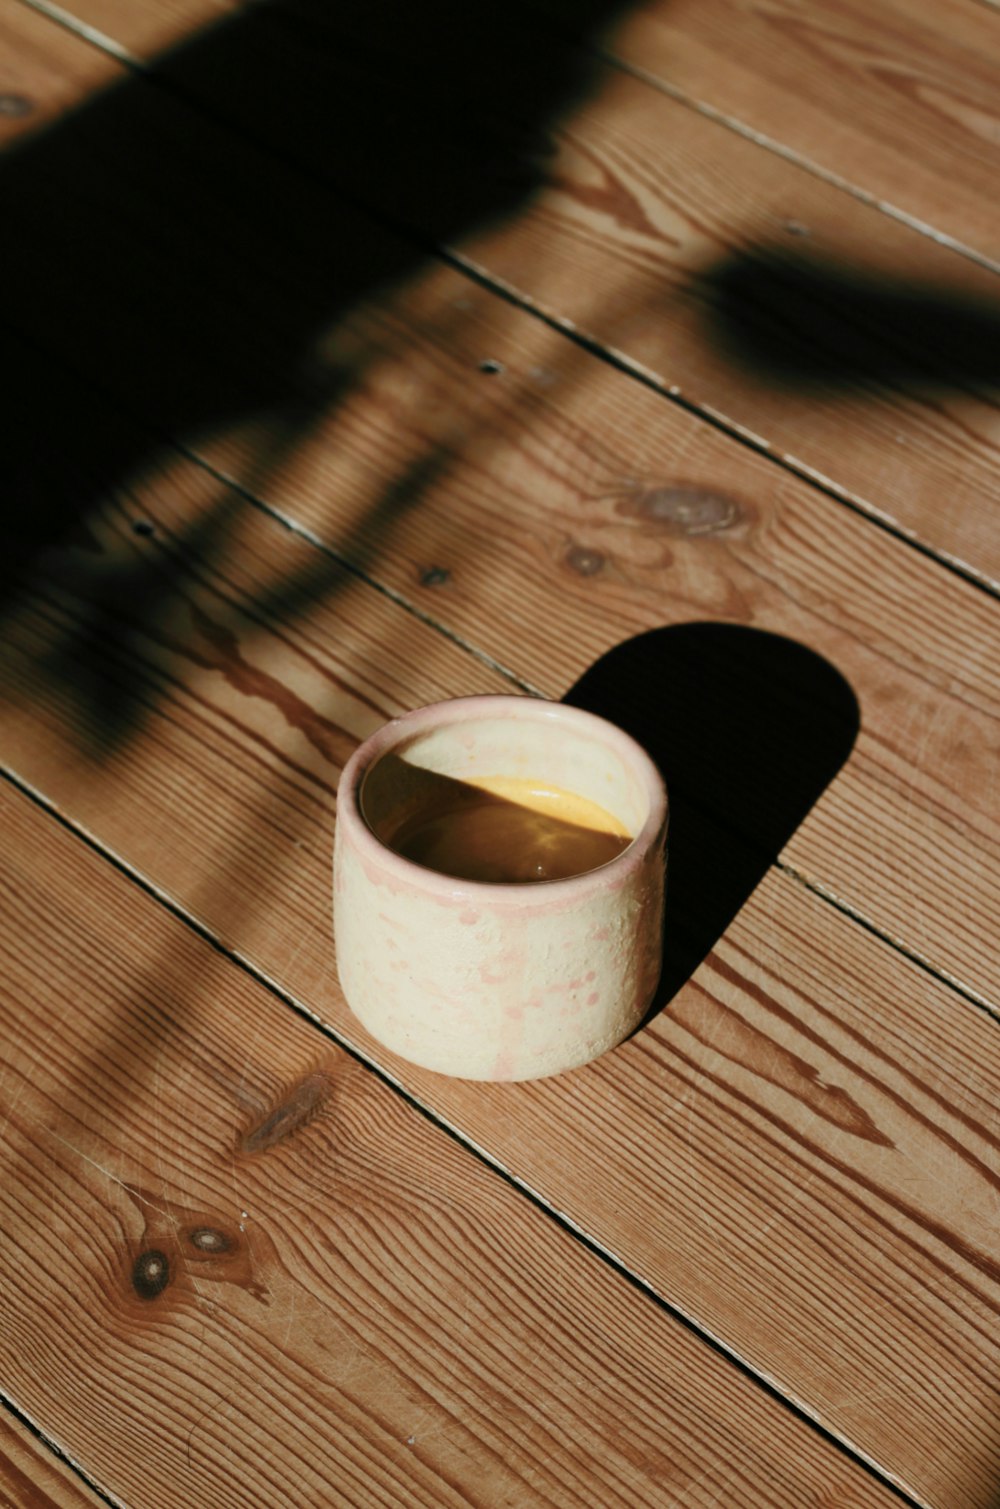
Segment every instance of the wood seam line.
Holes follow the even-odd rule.
[[[925,960],[900,939],[883,932],[862,914],[818,881],[813,880],[779,857],[774,862],[772,867],[854,923],[860,928],[905,958],[924,973],[956,994],[994,1021],[1000,1021],[1000,1003],[996,1004]]]
[[[882,213],[989,271],[1000,274],[1000,263],[945,232],[871,193],[741,120],[696,97],[601,45],[577,36],[543,13],[531,11],[524,21],[569,42],[573,47],[594,57],[611,69],[621,72],[757,146],[779,157],[835,189]],[[157,77],[156,67],[130,52],[105,33],[74,16],[51,0],[19,0],[24,4],[134,69],[151,77]],[[1000,0],[982,0],[992,8],[1000,4]]]
[[[283,162],[309,181],[320,184],[381,228],[421,250],[542,323],[571,342],[758,455],[810,485],[886,533],[992,597],[1000,599],[1000,586],[974,567],[924,543],[882,513],[873,502],[866,501],[792,455],[776,451],[768,441],[708,405],[694,401],[632,357],[607,346],[468,258],[462,253],[424,237],[410,225],[352,195],[241,128],[159,74],[153,66],[134,56],[102,33],[80,21],[49,0],[17,0],[21,4],[122,63],[153,85],[274,160]],[[958,254],[967,255],[990,271],[1000,273],[1000,265],[982,258],[936,231],[904,216],[796,156],[775,143],[770,149],[842,192],[848,193]],[[657,87],[683,105],[733,130],[756,145],[766,148],[768,139],[671,89],[610,56],[608,60],[650,87]]]
[[[332,560],[340,568],[449,641],[466,654],[505,679],[525,694],[545,700],[547,693],[412,602],[398,590],[376,578],[341,554],[306,526],[257,495],[239,481],[184,444],[171,437],[155,432],[143,417],[136,417],[117,396],[108,392],[99,384],[94,384],[114,411],[125,415],[198,468],[238,494],[250,506]],[[772,862],[772,867],[834,909],[992,1019],[1000,1018],[1000,1003],[994,1003],[931,963],[825,887],[778,858]],[[37,350],[48,351],[16,330],[17,338]],[[910,544],[935,560],[933,552],[914,541]],[[993,589],[973,580],[972,584],[994,596]],[[83,381],[89,381],[70,364],[66,368]],[[864,511],[854,509],[868,522],[872,522]],[[2,320],[0,328],[9,328]],[[12,779],[21,780],[11,771]]]
[[[45,1448],[52,1458],[71,1471],[77,1479],[99,1499],[113,1509],[125,1509],[121,1501],[111,1495],[72,1458],[66,1454],[50,1436],[29,1416],[19,1408],[4,1390],[0,1390],[0,1406],[9,1414]]]
[[[577,38],[549,19],[548,24],[554,34],[565,38],[604,64],[663,94],[677,103],[795,166],[818,180],[899,222],[909,229],[962,256],[988,271],[1000,274],[1000,262],[874,194],[724,111],[691,95],[658,75],[648,71],[600,45],[585,38]],[[1000,4],[1000,0],[985,0],[989,5]],[[24,0],[35,5],[39,0]]]
[[[248,504],[307,544],[323,553],[340,567],[428,627],[456,645],[459,649],[527,694],[545,700],[546,694],[510,668],[412,602],[397,589],[379,580],[340,554],[305,525],[255,494],[237,479],[218,468],[197,452],[171,437],[165,437],[170,446],[188,461],[236,493]]]
[[[426,613],[396,590],[382,583],[338,553],[311,530],[260,497],[192,451],[176,442],[170,442],[188,460],[237,492],[251,506],[333,560],[339,566],[435,631],[447,638],[459,648],[507,679],[526,694],[546,700],[546,693]],[[884,931],[861,912],[840,898],[821,883],[811,879],[778,856],[769,866],[848,919],[992,1019],[1000,1019],[1000,1003],[994,1003],[920,956],[903,941]]]
[[[340,566],[445,637],[529,695],[544,699],[546,694],[412,604],[396,590],[384,585],[341,556],[310,530],[214,468],[195,453],[178,447],[187,458],[225,484],[234,487],[248,504],[328,556]],[[881,929],[863,914],[820,883],[811,879],[778,856],[770,866],[848,919],[992,1019],[1000,1019],[1000,1004],[991,1001],[923,958],[904,942]]]
[[[330,558],[365,584],[444,637],[531,697],[546,699],[546,694],[482,650],[423,611],[393,588],[384,584],[339,554],[318,535],[213,466],[196,453],[171,442],[192,462],[238,492],[248,504]],[[992,1019],[1000,1019],[1000,1003],[993,1002],[937,967],[890,933],[885,933],[871,920],[819,881],[814,881],[779,856],[769,866],[861,928],[943,985]]]
[[[61,812],[46,796],[4,765],[0,769],[3,779],[167,912],[254,981],[311,1028],[321,1034],[404,1101],[409,1106],[523,1198],[663,1312],[851,1460],[912,1509],[932,1509],[906,1491],[881,1466],[783,1391],[764,1373],[759,1371],[692,1317],[666,1299],[619,1258],[502,1165],[435,1110],[412,1094],[389,1073],[327,1024],[323,1022],[282,985],[237,952],[226,947],[206,925],[87,830]]]
[[[600,343],[569,321],[547,311],[527,295],[506,284],[462,254],[449,249],[424,246],[452,268],[568,340],[744,448],[800,480],[868,523],[993,599],[1000,599],[1000,585],[946,552],[925,544],[868,502],[862,502],[848,490],[793,456],[777,451],[764,439],[707,405],[695,402],[630,356]],[[366,205],[350,200],[351,206],[397,235],[413,236],[407,228],[375,213]]]
[[[138,72],[145,73],[150,71],[142,61],[103,32],[83,21],[50,0],[20,0],[24,5],[93,46]]]
[[[544,700],[547,694],[455,630],[439,621],[396,589],[372,576],[343,556],[306,526],[254,494],[240,481],[170,434],[157,429],[144,414],[134,412],[118,395],[71,362],[60,360],[60,368],[93,392],[98,392],[112,413],[125,417],[148,437],[165,446],[242,498],[246,502],[305,543],[321,551],[343,569],[433,631],[455,644],[459,649],[527,694]],[[17,340],[45,358],[62,357],[34,337],[0,316],[0,328],[13,334]]]

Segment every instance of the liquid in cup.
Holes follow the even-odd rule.
[[[455,878],[505,884],[530,883],[560,879],[594,870],[614,858],[630,844],[633,838],[609,812],[587,798],[527,778],[479,777],[475,783],[439,780],[439,789],[427,804],[402,817],[396,827],[385,836],[393,851],[423,866]]]

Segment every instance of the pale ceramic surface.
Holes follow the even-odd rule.
[[[335,844],[335,943],[341,983],[350,1006],[371,1034],[392,1051],[429,1069],[470,1079],[517,1080],[555,1074],[588,1062],[620,1041],[639,1024],[651,1001],[661,964],[666,796],[661,778],[645,752],[620,730],[586,712],[528,697],[472,697],[420,709],[388,724],[358,749],[341,776]],[[499,774],[530,774],[595,799],[625,823],[636,839],[619,857],[597,870],[562,880],[522,885],[501,885],[452,879],[403,859],[378,840],[362,814],[392,800],[400,775],[398,762],[377,762],[405,752],[407,762],[460,779]]]

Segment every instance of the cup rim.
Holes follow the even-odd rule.
[[[624,881],[643,861],[667,827],[669,804],[664,778],[647,751],[618,725],[584,709],[528,694],[479,694],[444,700],[416,708],[390,720],[360,744],[342,770],[337,791],[337,825],[362,857],[367,856],[388,877],[448,900],[467,898],[518,906],[552,900],[569,900],[581,893]],[[502,882],[471,880],[448,876],[398,854],[374,834],[361,810],[361,794],[366,774],[386,753],[424,731],[466,721],[472,712],[482,716],[505,715],[571,725],[610,745],[636,771],[648,798],[648,816],[626,849],[604,864],[578,874],[550,880]]]

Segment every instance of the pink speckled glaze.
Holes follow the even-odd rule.
[[[588,712],[526,696],[464,698],[419,709],[390,722],[359,747],[340,776],[334,859],[334,932],[339,975],[348,1004],[374,1038],[402,1057],[441,1073],[477,1080],[522,1080],[560,1073],[592,1060],[627,1037],[648,1011],[661,966],[667,799],[662,778],[645,751],[620,729]],[[401,857],[375,836],[363,809],[366,779],[387,755],[410,757],[406,764],[465,780],[485,775],[527,774],[590,797],[617,815],[635,836],[628,848],[601,868],[563,879],[525,884],[500,884],[453,879]],[[388,790],[388,761],[371,788]]]

